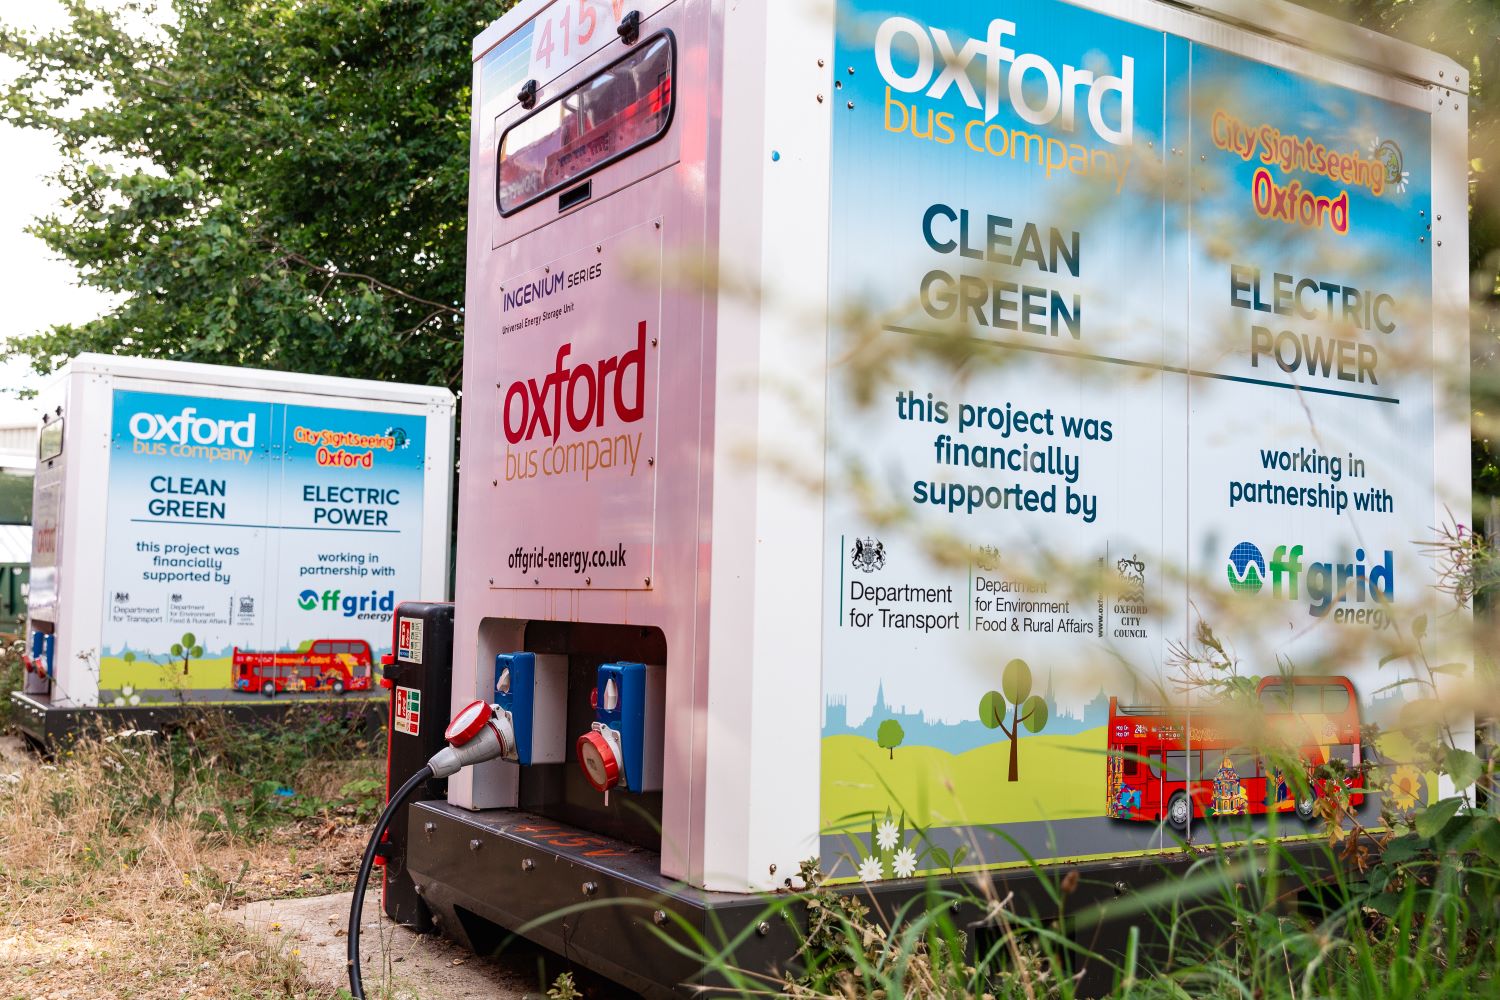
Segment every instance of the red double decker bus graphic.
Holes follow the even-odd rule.
[[[236,691],[262,694],[269,697],[285,692],[327,691],[334,694],[370,690],[373,657],[369,643],[359,639],[318,639],[305,650],[293,651],[259,652],[234,648],[232,655],[233,687]]]
[[[1298,798],[1297,785],[1257,748],[1243,745],[1243,727],[1223,709],[1192,710],[1154,706],[1126,706],[1111,698],[1108,731],[1107,812],[1111,818],[1166,823],[1183,831],[1194,817],[1296,812],[1304,821],[1312,819],[1315,799],[1332,791],[1325,779],[1311,780],[1315,768],[1336,758],[1347,766],[1344,784],[1354,805],[1363,801],[1363,778],[1358,769],[1362,759],[1358,699],[1349,679],[1337,676],[1275,677],[1262,679],[1257,692],[1268,730],[1280,746],[1294,749],[1305,767],[1311,792]]]

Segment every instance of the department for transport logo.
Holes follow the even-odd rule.
[[[872,537],[855,538],[851,562],[852,567],[863,572],[873,572],[884,567],[886,560],[886,553],[882,542]]]
[[[1262,552],[1251,542],[1241,542],[1232,549],[1227,567],[1227,576],[1229,584],[1233,590],[1239,593],[1257,593],[1262,589],[1267,568]]]

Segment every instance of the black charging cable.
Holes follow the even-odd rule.
[[[353,891],[347,934],[347,959],[350,991],[354,1000],[366,1000],[362,982],[359,948],[360,926],[364,899],[375,858],[383,836],[394,814],[411,793],[434,775],[432,765],[425,765],[415,773],[392,795],[376,823],[362,860]]]

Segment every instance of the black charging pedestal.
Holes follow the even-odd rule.
[[[382,684],[390,689],[389,741],[386,793],[387,798],[445,745],[444,734],[451,702],[454,607],[452,603],[406,602],[396,607],[392,651],[384,661]],[[421,898],[407,868],[408,813],[413,802],[446,799],[446,779],[432,779],[412,794],[395,812],[378,855],[384,865],[383,910],[395,922],[425,932],[433,930],[431,912]]]

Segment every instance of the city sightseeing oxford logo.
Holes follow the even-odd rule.
[[[1404,169],[1404,157],[1399,144],[1389,139],[1383,141],[1376,136],[1370,144],[1371,156],[1384,166],[1386,186],[1404,193],[1410,180],[1410,172]]]
[[[1235,592],[1251,594],[1257,593],[1262,589],[1267,568],[1263,555],[1253,543],[1241,542],[1232,549],[1227,567],[1227,576],[1229,584]]]

